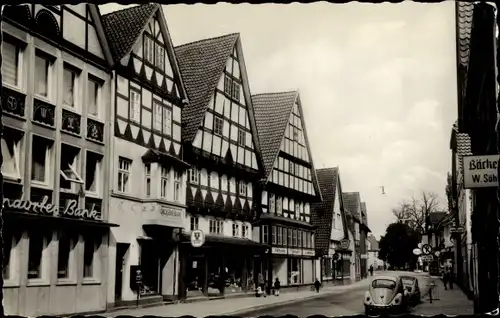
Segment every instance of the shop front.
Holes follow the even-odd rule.
[[[142,303],[152,303],[161,302],[165,300],[178,298],[177,282],[179,269],[178,264],[179,260],[178,247],[185,211],[181,206],[162,202],[137,202],[112,196],[111,201],[112,210],[111,218],[121,225],[118,229],[113,229],[110,242],[110,257],[114,260],[110,266],[110,279],[113,283],[108,290],[108,295],[114,300],[108,304],[109,308],[133,305],[138,301]]]
[[[266,271],[265,263],[266,253],[269,247],[248,239],[211,235],[206,235],[204,244],[200,247],[192,247],[189,234],[183,233],[181,237],[180,252],[179,295],[181,299],[197,297],[219,297],[230,294],[253,292],[257,281],[258,274]]]
[[[315,253],[313,249],[292,248],[280,247],[272,247],[271,252],[272,276],[273,283],[277,277],[279,279],[282,287],[297,287],[297,286],[313,284],[316,278]]]
[[[21,186],[9,184],[9,189],[5,188],[3,203],[4,230],[3,234],[4,246],[3,275],[4,308],[7,315],[31,316],[52,315],[67,315],[77,313],[88,313],[106,311],[106,295],[108,255],[108,240],[109,228],[116,226],[103,220],[100,201],[79,197],[68,199],[61,195],[59,204],[53,202],[51,190],[32,188],[29,200],[22,198]]]

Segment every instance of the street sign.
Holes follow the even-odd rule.
[[[431,255],[423,255],[422,257],[421,255],[421,260],[424,262],[429,262],[433,260],[433,256]]]
[[[200,247],[204,245],[205,239],[204,233],[200,230],[193,230],[191,233],[191,245],[194,247]]]
[[[340,248],[344,250],[349,248],[350,243],[349,239],[342,239],[340,242]]]
[[[497,154],[495,155],[471,156],[463,156],[464,182],[464,188],[467,189],[475,188],[494,187],[498,187],[498,167],[499,155]]]
[[[422,250],[423,254],[426,255],[430,255],[432,251],[432,247],[428,244],[424,244],[426,245],[423,245]]]
[[[413,249],[413,254],[417,256],[421,255],[422,253],[421,249],[420,248],[417,248]]]
[[[462,227],[452,227],[454,228],[450,228],[450,232],[451,234],[458,233],[462,234],[464,232],[464,228]]]

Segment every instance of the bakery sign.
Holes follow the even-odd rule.
[[[101,221],[101,212],[94,210],[95,204],[89,209],[83,208],[79,208],[77,200],[68,200],[65,208],[61,210],[59,206],[49,203],[49,199],[48,196],[44,196],[40,202],[35,202],[27,200],[3,198],[3,208],[6,209],[21,211],[37,214],[46,215],[55,215],[96,220]]]

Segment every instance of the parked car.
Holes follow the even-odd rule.
[[[409,294],[407,290],[405,290],[401,277],[396,275],[392,276],[387,276],[376,276],[371,283],[368,290],[365,294],[364,300],[365,312],[367,316],[383,314],[389,314],[406,312]]]
[[[407,276],[401,275],[403,276],[400,276],[403,283],[404,287],[408,292],[409,296],[408,295],[408,300],[409,304],[414,306],[415,305],[419,304],[421,300],[421,295],[417,277],[411,276]]]

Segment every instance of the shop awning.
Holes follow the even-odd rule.
[[[168,153],[166,153],[151,149],[148,149],[144,155],[142,157],[143,162],[146,163],[156,162],[158,163],[177,166],[181,168],[186,168],[190,167],[190,164]]]
[[[249,239],[238,238],[234,237],[219,236],[213,235],[205,235],[205,245],[210,245],[212,246],[221,245],[238,246],[250,248],[264,249],[268,249],[271,247],[268,245],[259,243]],[[182,233],[181,237],[184,243],[190,243],[190,235],[186,233]]]

